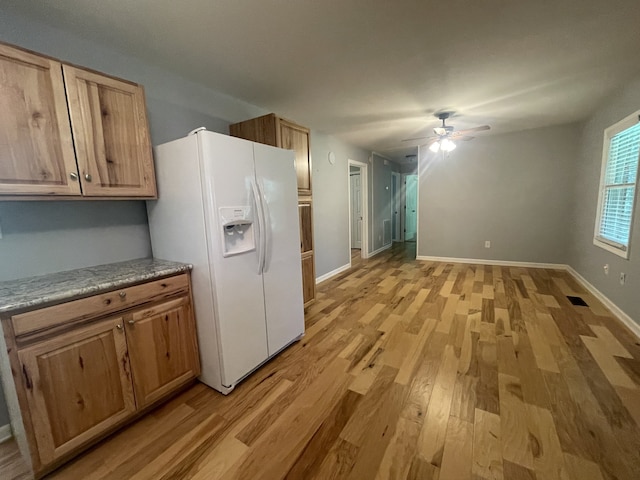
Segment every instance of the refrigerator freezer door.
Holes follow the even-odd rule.
[[[219,331],[218,342],[222,360],[222,382],[224,386],[232,386],[268,358],[264,297],[262,278],[258,273],[258,259],[256,250],[245,253],[224,257],[219,230],[223,228],[220,217],[220,207],[247,206],[255,210],[251,182],[255,177],[252,143],[243,140],[206,131],[198,133],[203,172],[205,199],[205,213],[209,246],[209,261],[214,282],[214,302]]]
[[[302,281],[296,171],[294,164],[294,152],[255,143],[254,148],[257,183],[264,200],[265,232],[267,236],[263,275],[269,356],[273,355],[304,333],[304,314],[302,288]]]

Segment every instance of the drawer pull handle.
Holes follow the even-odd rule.
[[[126,292],[122,291],[120,292],[119,293],[120,298],[123,298],[123,300],[126,296]]]
[[[130,325],[134,325],[135,324],[135,320],[128,320],[128,322],[126,322]]]

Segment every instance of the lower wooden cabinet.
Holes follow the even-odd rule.
[[[302,258],[303,296],[303,302],[305,307],[311,304],[315,298],[315,277],[314,258],[312,254],[310,255],[303,255]]]
[[[136,401],[139,408],[149,405],[173,390],[180,385],[199,374],[199,361],[197,356],[196,333],[191,311],[191,305],[188,298],[183,297],[146,309],[135,312],[125,322],[127,340],[131,364]]]
[[[22,368],[22,374],[40,461],[44,465],[51,463],[135,413],[136,409],[122,317],[115,317],[55,337],[20,350],[18,354]]]
[[[120,290],[13,315],[2,319],[22,419],[25,429],[29,455],[35,476],[40,477],[100,438],[141,413],[145,409],[195,379],[200,373],[199,358],[188,274],[180,275],[137,285]],[[139,294],[144,290],[149,295],[144,298]]]

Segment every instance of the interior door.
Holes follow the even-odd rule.
[[[354,171],[350,172],[350,187],[351,227],[351,248],[362,248],[362,202],[361,179],[360,169],[357,169],[357,172]]]
[[[259,251],[255,249],[231,256],[223,256],[223,242],[225,237],[218,209],[228,207],[249,208],[249,215],[253,222],[253,233],[249,234],[259,250],[258,218],[252,191],[252,183],[255,179],[255,173],[252,143],[238,138],[203,131],[198,133],[202,160],[205,196],[205,213],[207,228],[207,240],[209,244],[209,259],[213,281],[215,315],[217,319],[218,343],[221,354],[222,385],[229,387],[234,386],[239,380],[268,358],[264,292],[263,282],[258,263]],[[294,216],[297,220],[297,203],[294,203]],[[299,240],[296,240],[295,252],[299,252]]]
[[[405,175],[405,182],[405,241],[416,241],[417,233],[417,175]]]
[[[267,245],[263,277],[267,326],[268,348],[270,357],[304,332],[304,319],[298,202],[294,156],[292,152],[256,143],[254,145],[256,176],[265,203],[266,235]]]

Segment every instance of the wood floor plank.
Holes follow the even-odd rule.
[[[433,331],[436,325],[436,319],[427,319],[424,323],[418,335],[416,340],[409,350],[405,352],[405,357],[402,363],[395,380],[398,383],[402,385],[407,385],[413,377],[415,371],[417,367],[418,361],[422,358],[425,345],[430,335]]]
[[[566,466],[573,480],[604,480],[598,465],[592,462],[565,452],[564,457]]]
[[[502,443],[501,445],[501,421],[498,415],[478,409],[476,409],[474,426],[472,456],[472,471],[474,478],[490,480],[501,480],[508,477],[503,477]]]
[[[410,419],[404,417],[400,417],[396,426],[395,432],[386,449],[376,475],[376,480],[404,480],[407,476],[412,459],[415,455],[418,437],[419,437],[422,424]]]
[[[532,449],[534,464],[534,470],[540,478],[552,480],[571,480],[565,461],[552,416],[548,410],[532,405],[526,405],[529,424],[530,443]]]
[[[291,480],[309,478],[319,471],[324,460],[332,446],[338,439],[340,433],[353,414],[363,395],[348,390],[312,438],[287,474],[285,478]]]
[[[281,478],[289,471],[309,440],[313,435],[327,415],[333,409],[345,392],[350,378],[346,371],[349,362],[344,359],[336,358],[320,376],[303,392],[296,398],[289,408],[278,417],[267,431],[256,441],[242,465],[229,478],[245,479],[249,478],[256,479],[261,478],[266,479]]]
[[[519,378],[514,377],[503,374],[499,374],[501,431],[502,449],[504,459],[533,470],[533,458],[527,421],[527,412]]]
[[[440,467],[443,453],[446,432],[451,406],[457,371],[458,360],[452,346],[446,345],[444,351],[441,367],[436,378],[434,388],[429,403],[420,437],[418,450],[421,456],[434,466]]]
[[[451,416],[448,424],[443,455],[442,464],[439,477],[462,480],[472,479],[472,467],[474,428],[474,424],[456,417]]]

